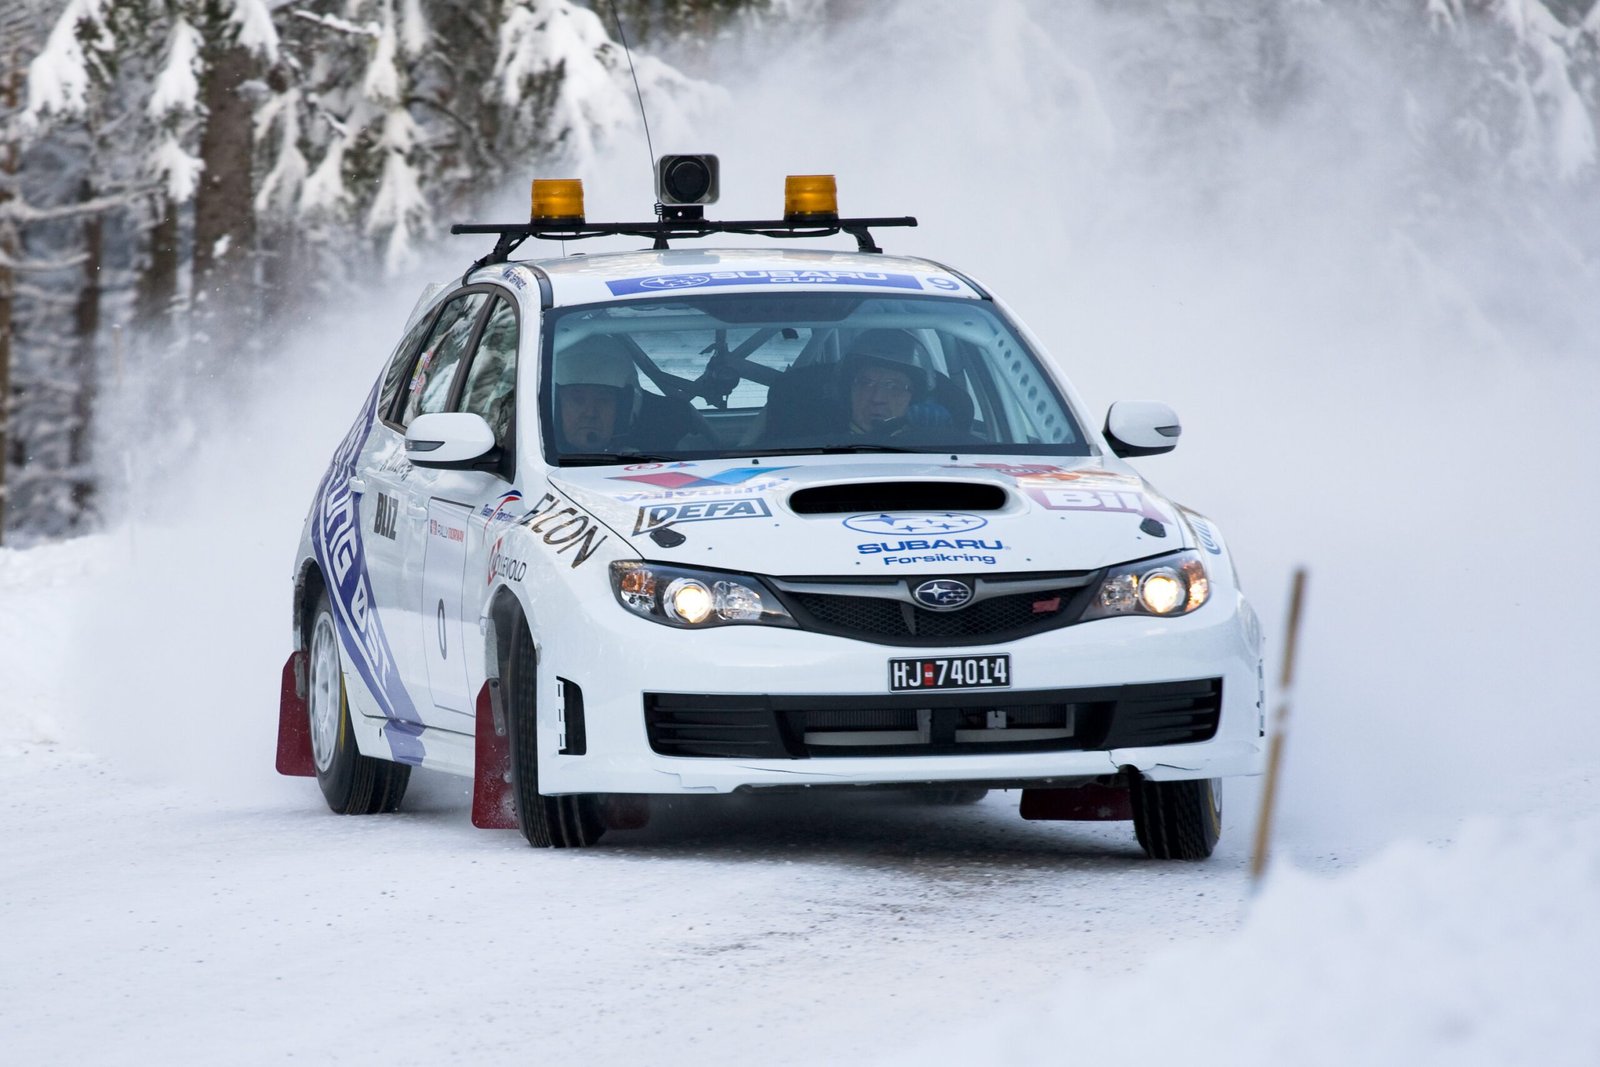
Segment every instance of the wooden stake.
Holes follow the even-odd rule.
[[[1296,568],[1293,578],[1282,669],[1279,686],[1279,700],[1274,717],[1272,733],[1269,743],[1267,764],[1250,872],[1252,890],[1258,888],[1268,860],[1271,826],[1289,717],[1295,656],[1306,582],[1306,569]]]

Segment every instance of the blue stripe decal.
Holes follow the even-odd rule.
[[[384,732],[396,762],[420,765],[425,753],[420,736],[424,728],[421,718],[400,679],[376,606],[365,558],[360,522],[360,496],[349,487],[355,461],[371,429],[380,389],[376,383],[363,411],[336,452],[318,488],[314,506],[313,547],[316,558],[329,582],[335,624],[347,658],[373,695],[388,723]]]
[[[882,287],[917,290],[924,288],[916,277],[908,274],[871,271],[777,269],[773,270],[732,270],[658,275],[611,281],[606,283],[613,295],[629,295],[697,288],[729,286],[783,285],[824,285]]]

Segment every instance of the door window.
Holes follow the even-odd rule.
[[[482,332],[479,344],[470,366],[458,410],[482,415],[494,433],[497,445],[503,449],[509,448],[514,409],[518,335],[518,319],[509,301],[498,299]]]

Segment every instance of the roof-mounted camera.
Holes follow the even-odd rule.
[[[703,218],[703,205],[717,202],[719,195],[719,161],[715,154],[662,155],[656,166],[656,195],[658,203],[658,214],[661,218],[678,220]]]

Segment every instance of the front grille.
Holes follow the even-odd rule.
[[[645,694],[645,723],[652,750],[666,756],[765,759],[1078,751],[1202,742],[1215,736],[1221,715],[1221,678],[1189,681],[1059,690],[856,695],[759,695]]]
[[[802,629],[893,645],[956,646],[1011,640],[1076,622],[1095,587],[1091,572],[1066,572],[1053,575],[965,581],[987,592],[965,607],[952,611],[932,611],[908,601],[909,590],[929,578],[925,575],[907,580],[845,583],[835,579],[777,579],[772,583]],[[1004,593],[1005,585],[1013,580],[1028,585],[1027,592]],[[809,587],[818,583],[828,586],[826,593]],[[1049,585],[1050,578],[1061,584]]]

